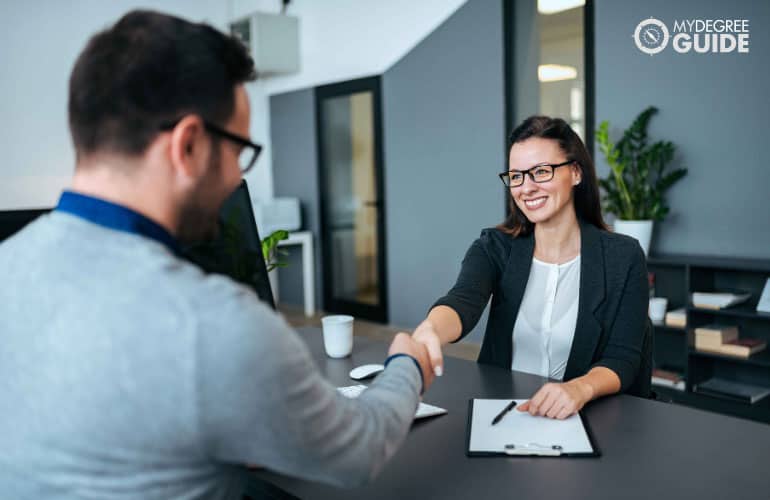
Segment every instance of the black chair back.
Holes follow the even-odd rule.
[[[16,210],[0,211],[0,242],[11,236],[20,230],[25,226],[41,215],[50,211],[50,209],[29,209],[25,210]]]
[[[653,365],[654,339],[654,331],[653,326],[649,318],[647,318],[642,349],[642,357],[637,377],[631,386],[626,392],[628,394],[645,398],[650,398],[655,399],[655,394],[651,389],[651,381]]]

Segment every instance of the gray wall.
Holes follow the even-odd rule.
[[[720,0],[653,0],[639,1],[595,0],[596,124],[607,118],[618,135],[645,106],[654,105],[661,109],[650,125],[650,137],[671,140],[678,146],[680,163],[690,169],[688,176],[670,190],[669,199],[672,212],[668,219],[657,225],[651,251],[766,258],[770,256],[770,163],[768,159],[767,121],[770,116],[770,30],[770,2],[743,0],[728,2]],[[675,19],[750,19],[750,52],[746,54],[680,54],[668,48],[653,57],[637,50],[631,36],[637,24],[650,15],[671,26]],[[599,174],[605,176],[608,168],[596,149]]]
[[[274,192],[276,196],[286,196],[299,198],[302,210],[303,229],[312,231],[315,236],[314,240],[316,275],[316,306],[322,308],[322,288],[321,275],[322,251],[318,236],[320,232],[320,210],[314,94],[312,88],[273,96],[270,99],[271,138],[272,145]],[[289,246],[289,266],[279,270],[279,298],[281,302],[298,305],[303,304],[301,253],[299,247]]]
[[[466,250],[482,229],[502,222],[501,193],[503,188],[496,176],[504,167],[503,141],[504,137],[502,26],[501,1],[471,0],[383,75],[383,99],[387,252],[390,323],[413,328],[424,318],[431,304],[448,290],[455,280]],[[472,336],[478,340],[483,323]]]

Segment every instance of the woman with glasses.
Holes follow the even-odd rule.
[[[576,413],[590,400],[622,391],[648,397],[650,377],[650,347],[647,328],[648,287],[645,258],[637,240],[610,232],[602,219],[597,180],[593,163],[581,139],[564,120],[533,115],[511,133],[508,169],[499,175],[510,194],[510,216],[499,226],[483,230],[467,251],[455,286],[432,306],[428,316],[413,333],[413,337],[427,346],[435,372],[440,375],[443,369],[442,345],[460,340],[474,328],[491,297],[490,313],[478,361],[553,379],[517,409],[560,420]]]

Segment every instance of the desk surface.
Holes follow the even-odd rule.
[[[449,414],[414,423],[402,447],[376,479],[362,488],[345,490],[260,471],[258,476],[303,499],[392,499],[396,498],[491,499],[512,498],[637,499],[668,498],[684,499],[729,498],[770,498],[770,426],[684,407],[622,395],[601,399],[583,409],[602,455],[598,458],[469,458],[465,455],[468,398],[528,398],[545,382],[543,378],[447,357],[443,377],[436,380],[424,398],[426,402],[446,408]],[[354,366],[383,360],[387,349],[384,343],[356,337],[353,356],[339,361],[324,356],[320,328],[299,329],[328,380],[339,386],[354,384],[347,372]]]

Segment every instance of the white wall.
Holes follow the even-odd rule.
[[[69,182],[75,162],[67,127],[67,83],[74,61],[90,36],[133,8],[151,8],[178,15],[194,21],[205,20],[224,30],[229,21],[256,11],[279,12],[280,0],[159,0],[140,2],[129,0],[78,0],[71,2],[55,0],[0,0],[0,152],[0,209],[52,206]],[[263,79],[248,86],[252,104],[252,138],[265,146],[262,157],[247,178],[254,197],[261,200],[273,197],[268,95],[326,83],[382,73],[455,11],[465,0],[293,0],[287,12],[300,17],[301,71],[297,74]]]
[[[300,71],[296,74],[263,78],[249,86],[252,108],[252,133],[255,141],[265,146],[262,156],[248,181],[254,198],[267,199],[272,198],[272,157],[270,144],[269,95],[382,73],[409,51],[461,6],[467,0],[293,0],[286,13],[300,17]],[[257,11],[275,13],[280,11],[280,0],[228,0],[228,18],[233,20]]]
[[[74,165],[74,156],[67,125],[67,91],[69,75],[76,58],[90,36],[114,22],[125,13],[135,8],[150,8],[178,15],[194,21],[206,21],[218,27],[226,26],[227,10],[225,3],[206,0],[159,0],[142,2],[127,0],[79,0],[72,2],[53,0],[1,0],[0,5],[0,151],[0,209],[50,207],[55,203],[61,190],[69,184]]]

